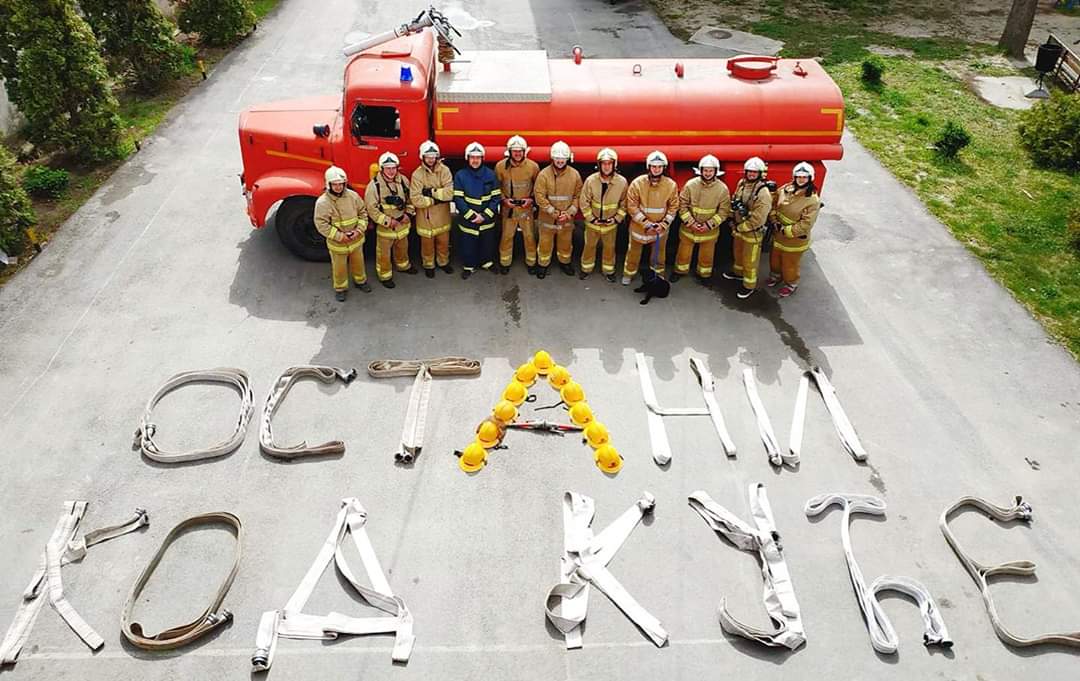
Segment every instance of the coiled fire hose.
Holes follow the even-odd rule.
[[[185,645],[209,633],[220,626],[232,620],[232,613],[221,606],[237,574],[242,554],[243,530],[241,522],[235,515],[225,512],[212,512],[191,517],[181,522],[171,530],[154,556],[137,580],[123,607],[121,618],[122,634],[132,644],[145,650],[169,650]],[[211,603],[200,615],[190,622],[173,627],[153,635],[146,635],[138,622],[132,621],[133,609],[146,584],[168,549],[179,536],[192,528],[206,525],[226,525],[232,530],[236,538],[234,559],[232,567]]]
[[[147,458],[162,463],[180,463],[215,458],[229,454],[242,444],[246,436],[247,425],[253,413],[254,399],[248,376],[244,371],[234,368],[216,368],[212,369],[183,372],[174,375],[151,397],[146,406],[139,426],[134,435],[133,449],[139,449]],[[154,440],[156,427],[151,418],[153,409],[169,393],[181,387],[193,383],[218,383],[228,385],[236,389],[241,398],[241,405],[233,433],[226,439],[207,448],[173,452],[161,449]]]

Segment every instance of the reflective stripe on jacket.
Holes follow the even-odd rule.
[[[408,185],[404,176],[399,174],[392,181],[387,181],[380,171],[368,184],[365,193],[365,202],[369,217],[377,226],[377,234],[385,238],[402,238],[407,235],[410,227],[408,215],[416,210],[410,202],[410,194]],[[390,196],[399,196],[405,203],[401,208],[386,202]],[[396,230],[390,227],[391,218],[402,223]]]
[[[539,211],[540,226],[552,229],[560,228],[554,219],[558,212],[565,211],[573,218],[578,212],[578,200],[583,185],[581,177],[577,170],[568,165],[558,172],[552,164],[540,171],[534,183],[534,195]]]
[[[410,198],[416,210],[416,231],[422,237],[432,237],[450,230],[450,205],[453,200],[453,177],[448,167],[439,160],[432,170],[422,163],[413,174],[410,183]],[[423,195],[423,189],[431,189],[433,196],[429,197]]]
[[[368,224],[368,219],[365,205],[358,194],[350,188],[346,187],[342,195],[338,197],[326,191],[317,198],[314,210],[314,220],[317,231],[328,240],[328,246],[339,244],[345,245],[339,237],[341,233],[356,229],[360,231],[360,236],[353,243],[362,244]]]
[[[626,194],[629,183],[624,176],[616,173],[605,183],[600,172],[594,172],[584,181],[579,198],[579,208],[587,228],[604,233],[616,228],[626,216]],[[611,219],[615,222],[608,224],[595,224],[594,221]]]
[[[820,199],[816,192],[807,197],[805,189],[797,189],[792,182],[778,189],[771,218],[781,227],[774,236],[774,247],[787,252],[799,252],[807,250],[810,245],[810,233],[816,221],[821,205]]]
[[[644,222],[653,222],[671,224],[677,213],[679,202],[679,194],[677,185],[674,180],[662,175],[654,185],[650,180],[648,174],[643,174],[634,179],[628,187],[626,204],[627,212],[631,218],[631,231],[644,231]]]
[[[683,237],[697,243],[718,239],[720,225],[731,215],[730,193],[725,183],[717,177],[707,183],[700,177],[694,177],[688,181],[681,191],[679,199],[679,213],[683,223],[680,233]],[[694,232],[689,226],[692,221],[706,224],[710,230],[705,233]]]
[[[519,164],[514,164],[511,159],[507,158],[495,164],[495,173],[500,185],[503,199],[509,198],[520,199],[533,197],[534,183],[540,171],[538,164],[530,159],[526,158]],[[502,212],[504,216],[523,217],[531,215],[532,208],[518,207],[508,209],[504,207]]]
[[[740,216],[736,215],[733,231],[734,235],[748,242],[757,243],[762,242],[764,229],[772,204],[772,196],[762,177],[750,183],[744,178],[739,180],[731,201],[741,200],[749,209],[749,218],[740,221]]]
[[[474,234],[493,225],[502,195],[495,173],[488,167],[483,165],[475,170],[468,166],[458,171],[454,176],[453,187],[454,201],[458,214],[462,221],[462,232]],[[479,225],[471,221],[476,215],[480,215],[485,219]]]

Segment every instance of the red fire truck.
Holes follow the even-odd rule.
[[[723,59],[590,59],[577,47],[567,59],[549,59],[545,51],[483,51],[458,53],[452,43],[454,28],[433,7],[411,22],[346,49],[351,57],[345,67],[343,93],[283,101],[247,108],[239,118],[239,139],[244,166],[241,178],[251,225],[262,228],[277,205],[275,221],[282,243],[298,257],[326,260],[325,240],[315,231],[312,216],[315,198],[323,191],[325,169],[333,163],[347,170],[351,185],[362,193],[381,153],[391,151],[401,159],[403,171],[410,174],[419,162],[418,147],[426,138],[435,140],[451,168],[462,166],[465,146],[477,140],[488,149],[488,163],[500,158],[508,137],[522,134],[531,146],[530,157],[544,165],[550,145],[561,139],[572,147],[579,169],[589,172],[599,148],[616,148],[624,175],[640,169],[649,150],[664,150],[681,185],[701,155],[712,154],[720,158],[732,189],[747,158],[758,155],[769,163],[769,177],[781,183],[789,180],[792,165],[803,160],[814,164],[819,188],[826,174],[822,161],[841,159],[844,106],[840,89],[815,61],[752,56]]]

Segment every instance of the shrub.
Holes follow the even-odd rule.
[[[40,197],[59,198],[67,188],[70,178],[69,173],[62,169],[53,169],[46,166],[35,165],[28,168],[25,172],[22,179],[22,187],[31,195]]]
[[[872,85],[880,85],[885,68],[884,62],[876,56],[872,56],[865,59],[861,65],[861,78],[863,82]]]
[[[9,97],[27,120],[27,137],[37,145],[65,150],[88,162],[117,156],[120,137],[120,124],[117,99],[112,94],[107,70],[100,54],[100,46],[91,29],[77,12],[74,0],[0,0],[0,73],[5,79]]]
[[[177,16],[180,29],[186,32],[197,32],[202,42],[208,45],[221,46],[232,44],[248,33],[255,23],[255,16],[250,7],[250,0],[177,0]]]
[[[1018,130],[1021,142],[1031,156],[1033,163],[1041,167],[1069,171],[1080,171],[1080,95],[1053,92],[1049,99],[1020,114]]]
[[[934,143],[935,150],[942,156],[949,159],[955,158],[962,149],[966,147],[971,143],[972,139],[970,135],[963,126],[952,121],[948,121],[938,136]]]
[[[78,0],[87,21],[100,41],[115,73],[123,75],[141,92],[156,92],[165,84],[190,70],[190,53],[173,39],[174,26],[161,14],[154,0]]]
[[[35,219],[30,200],[25,191],[16,180],[15,163],[11,155],[4,147],[0,145],[0,249],[11,255],[16,255],[22,252],[27,242],[26,231],[33,223]]]

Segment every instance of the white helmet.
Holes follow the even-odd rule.
[[[697,168],[699,172],[705,168],[714,168],[717,172],[717,176],[723,174],[719,167],[721,167],[718,158],[710,154],[702,157],[699,161]]]
[[[618,156],[616,151],[611,148],[602,148],[597,155],[597,162],[608,160],[613,161],[617,166],[618,160]]]
[[[466,160],[473,155],[479,155],[484,158],[485,154],[485,150],[483,146],[477,142],[474,141],[467,146],[465,152],[465,156]]]
[[[759,157],[755,156],[748,159],[744,164],[744,171],[756,171],[760,173],[766,172],[767,166],[765,162]]]
[[[506,147],[507,151],[510,151],[519,149],[523,151],[528,151],[528,146],[526,141],[521,135],[514,135],[507,140]]]
[[[396,166],[400,165],[398,157],[394,154],[390,152],[385,152],[379,157],[379,161],[378,163],[380,167],[390,166],[391,165]]]
[[[550,147],[550,156],[552,160],[565,160],[570,161],[572,158],[572,154],[570,146],[566,143],[562,141],[557,141]]]
[[[655,164],[659,164],[665,167],[668,167],[668,160],[665,154],[659,150],[655,150],[649,154],[646,159],[646,166],[650,166]]]
[[[807,162],[799,162],[794,168],[792,173],[793,177],[797,175],[807,175],[812,182],[815,177],[815,171],[812,165]]]
[[[431,140],[427,140],[420,145],[419,150],[420,155],[423,156],[429,154],[439,155],[441,153],[437,144]]]
[[[324,175],[325,183],[327,187],[334,182],[347,182],[347,174],[342,168],[335,166],[331,166],[325,171]]]

